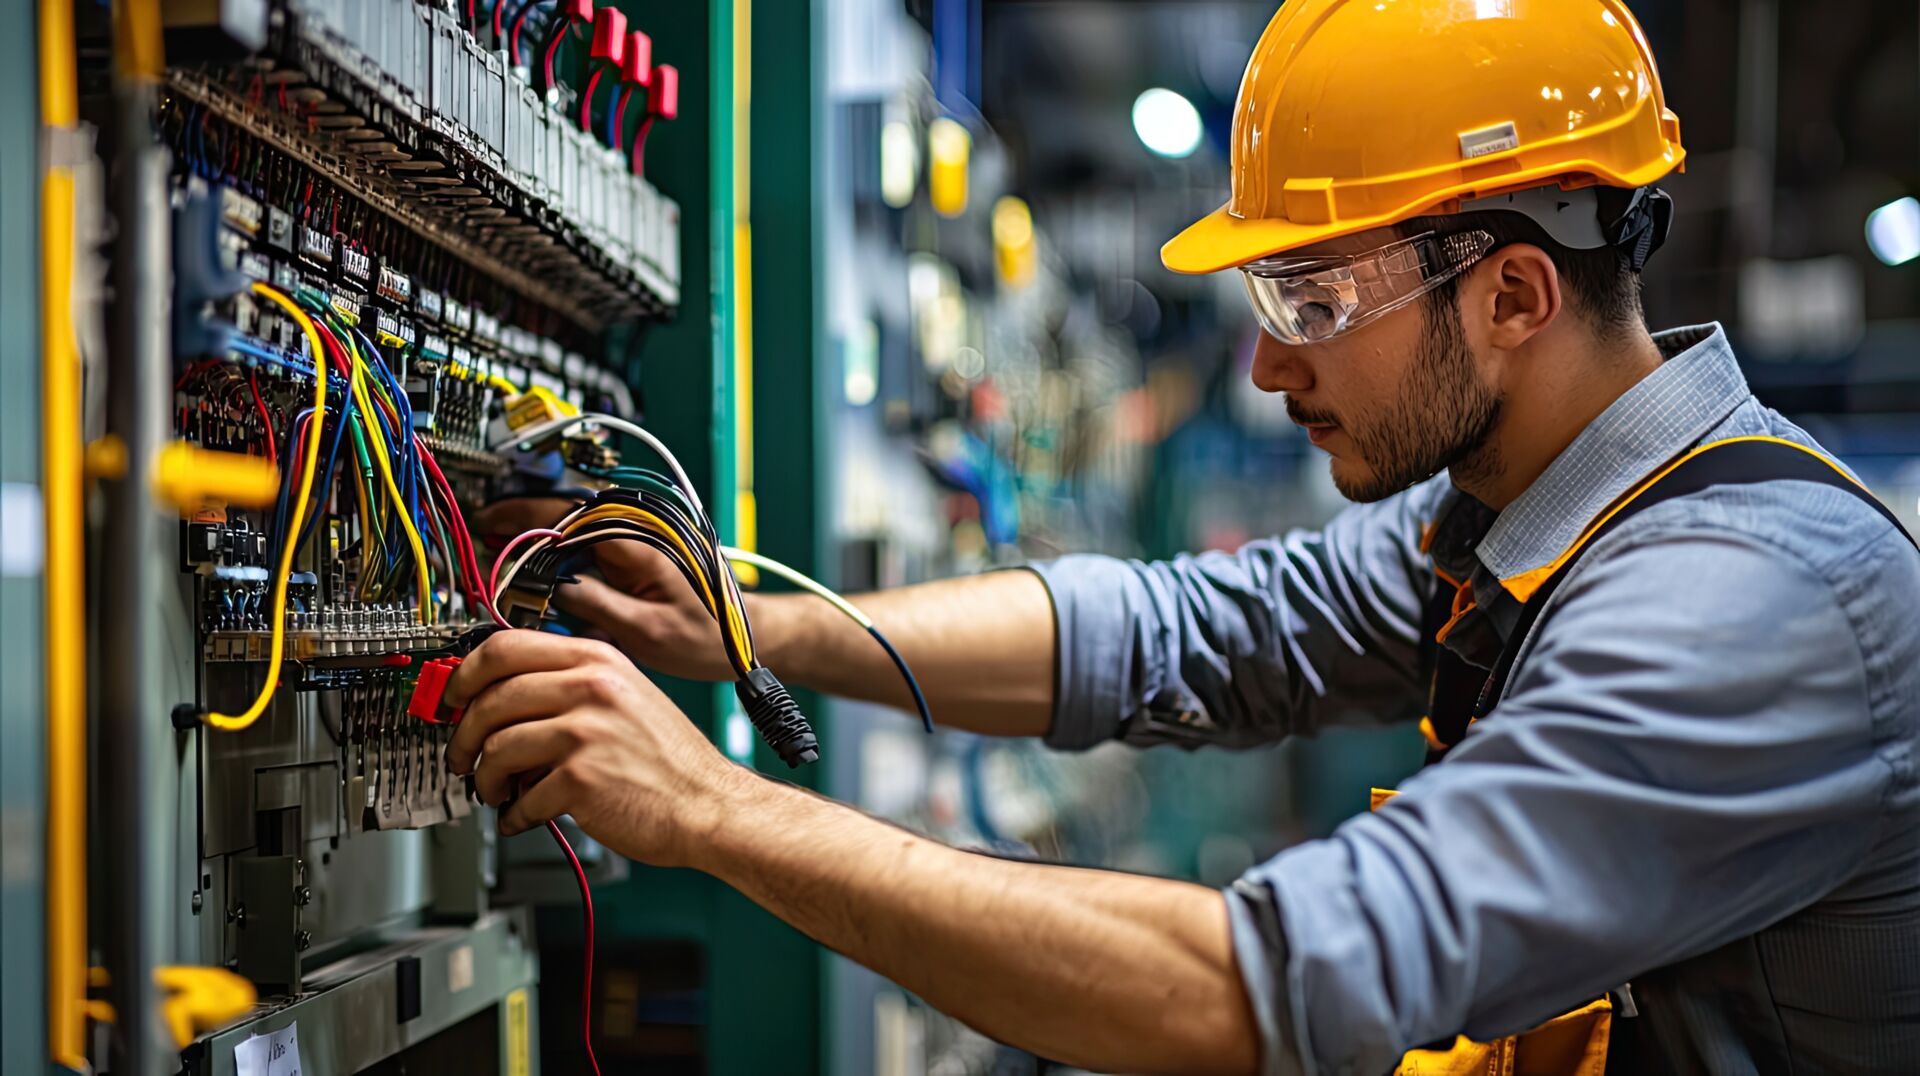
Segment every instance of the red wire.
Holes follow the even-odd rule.
[[[222,359],[205,359],[196,362],[186,368],[176,382],[175,391],[180,391],[195,375],[222,364]]]
[[[590,888],[584,869],[573,848],[555,822],[550,820],[546,823],[546,827],[571,864],[581,896],[585,920],[585,943],[583,955],[582,1014],[582,1040],[592,1072],[600,1076],[600,1071],[592,1040],[592,982],[595,933],[594,913]]]
[[[492,16],[492,27],[494,38],[496,42],[503,36],[502,17],[505,0],[494,0]]]
[[[580,123],[583,131],[591,134],[591,108],[592,96],[603,73],[604,69],[597,69],[592,72],[587,85],[582,95],[582,103]]]
[[[290,469],[288,477],[289,489],[297,486],[299,476],[304,465],[305,447],[305,439],[300,432],[310,427],[313,416],[309,415],[302,419],[296,426],[293,458],[290,462]]]
[[[520,63],[520,39],[523,27],[535,3],[530,0],[521,10],[513,24],[509,38],[509,48],[512,64],[517,67]]]
[[[543,68],[544,74],[543,92],[552,89],[555,84],[554,66],[558,47],[562,44],[571,28],[564,26],[552,34],[545,53]]]
[[[476,554],[466,522],[450,484],[417,433],[414,437],[416,448],[452,517],[452,538],[458,548],[462,572],[466,579],[469,597],[481,611],[491,616],[491,596],[481,589],[481,575]]]
[[[618,119],[616,123],[613,148],[617,152],[624,150],[624,116],[634,87],[630,84],[623,84],[616,108]]]
[[[491,598],[497,587],[498,572],[514,550],[528,539],[539,538],[563,539],[567,536],[563,532],[550,528],[527,530],[509,541],[496,557],[488,576],[487,591],[489,602],[488,608],[494,620],[503,627],[510,626],[491,605]]]
[[[273,461],[278,459],[276,438],[274,434],[272,422],[259,389],[256,373],[250,371],[248,377],[249,386],[256,409],[262,421],[267,444],[267,457]]]
[[[636,132],[632,150],[630,170],[633,175],[644,178],[644,148],[646,140],[654,121],[655,117],[649,113],[642,121]]]

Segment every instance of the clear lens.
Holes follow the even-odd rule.
[[[1247,264],[1242,270],[1250,301],[1262,328],[1285,344],[1296,345],[1320,342],[1360,326],[1410,302],[1457,275],[1486,254],[1493,241],[1485,231],[1472,231],[1441,237],[1427,233],[1351,257],[1273,258]]]

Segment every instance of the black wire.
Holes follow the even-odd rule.
[[[867,631],[883,648],[904,679],[912,695],[925,732],[932,735],[935,730],[928,703],[916,678],[903,658],[891,643],[877,627],[868,626]]]
[[[546,548],[558,554],[570,553],[575,550],[615,540],[629,540],[639,542],[659,551],[682,572],[688,583],[697,593],[701,588],[693,566],[687,564],[677,548],[665,539],[642,529],[632,521],[602,520],[583,528],[568,540],[569,548],[562,550],[556,548],[559,543]],[[722,628],[721,635],[730,666],[734,669],[737,679],[744,679],[751,667],[726,631]],[[718,625],[723,623],[724,596],[715,590],[715,600],[721,606],[707,610]]]

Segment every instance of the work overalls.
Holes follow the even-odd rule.
[[[1440,644],[1472,605],[1471,586],[1436,569],[1441,581],[1423,615],[1423,650],[1431,670],[1429,709],[1420,726],[1429,743],[1428,765],[1439,763],[1473,723],[1491,713],[1502,696],[1516,660],[1558,584],[1586,549],[1634,514],[1656,504],[1713,487],[1789,479],[1815,482],[1853,493],[1904,532],[1893,513],[1825,456],[1800,445],[1773,437],[1734,437],[1696,447],[1629,490],[1588,526],[1571,546],[1547,565],[1506,583],[1525,604],[1490,671],[1472,664]],[[1659,1042],[1633,1042],[1636,1011],[1631,984],[1622,984],[1587,1003],[1526,1032],[1482,1043],[1461,1036],[1407,1052],[1395,1070],[1396,1076],[1601,1076],[1628,1072],[1633,1066],[1626,1058],[1658,1056],[1665,1052]],[[1376,809],[1396,793],[1375,788],[1372,805]]]

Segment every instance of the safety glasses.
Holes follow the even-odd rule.
[[[1474,230],[1443,236],[1430,232],[1355,255],[1324,257],[1278,256],[1241,266],[1250,300],[1262,328],[1284,344],[1297,345],[1321,342],[1358,327],[1411,302],[1474,265],[1492,247],[1493,239],[1486,231]]]

